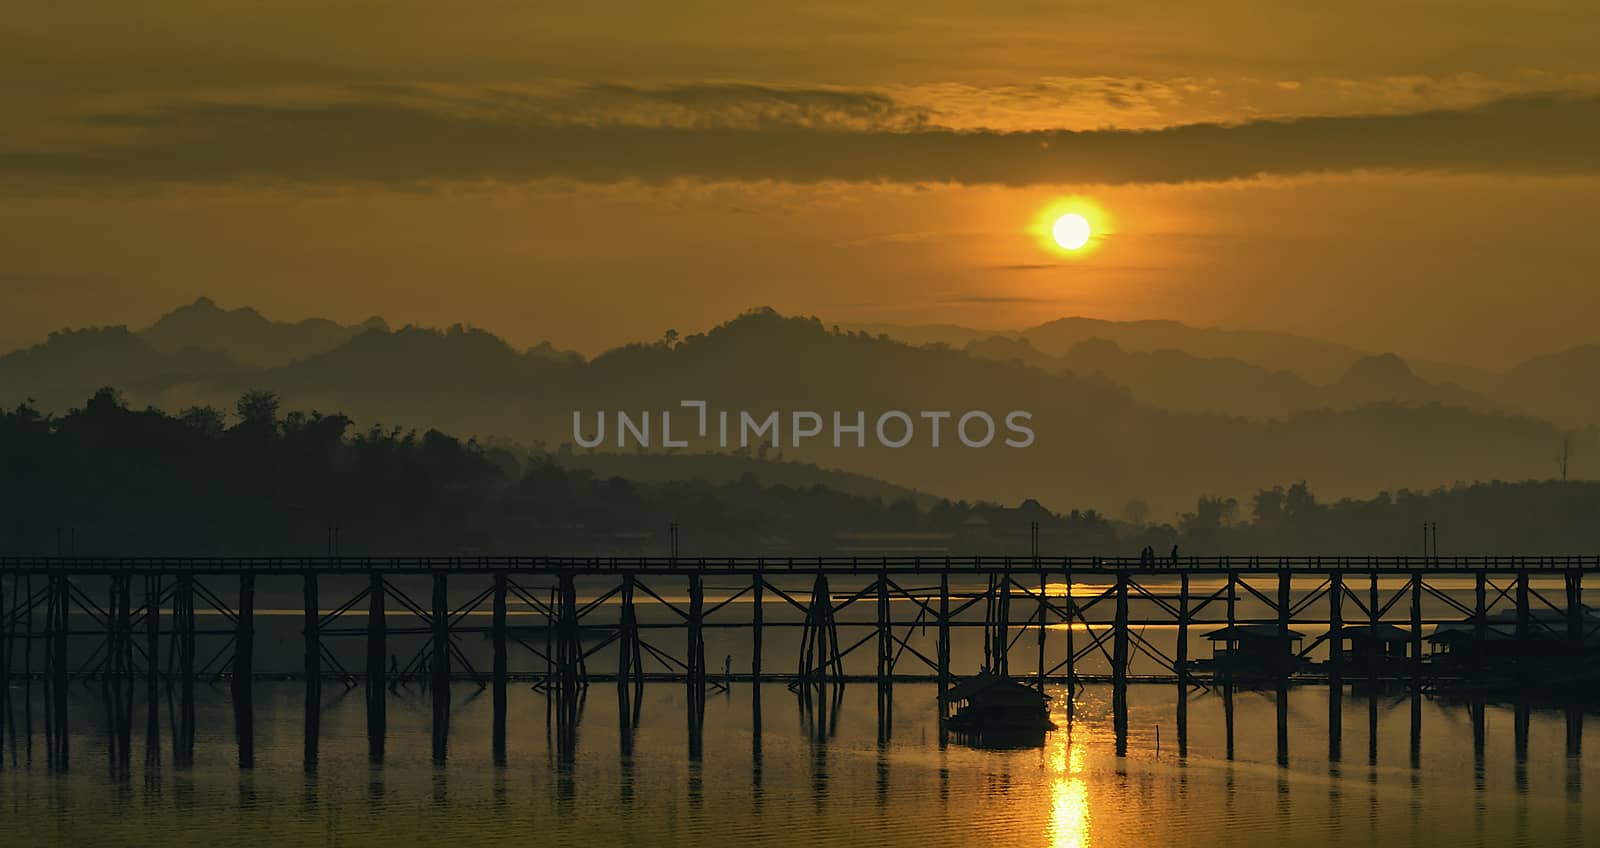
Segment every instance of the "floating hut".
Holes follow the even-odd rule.
[[[1517,610],[1502,610],[1486,617],[1481,632],[1473,619],[1440,624],[1426,639],[1431,647],[1427,665],[1438,689],[1473,690],[1491,694],[1552,695],[1594,703],[1600,690],[1600,618],[1593,610],[1583,609],[1577,622],[1580,632],[1575,640],[1567,611],[1529,609],[1520,634]]]
[[[1292,673],[1301,666],[1300,649],[1304,634],[1297,631],[1282,628],[1274,623],[1256,623],[1252,624],[1239,624],[1206,633],[1204,637],[1212,643],[1212,655],[1209,659],[1196,661],[1193,666],[1198,670],[1210,672],[1213,676],[1230,675],[1243,678],[1284,676]]]
[[[945,712],[954,707],[955,712],[943,720],[949,730],[963,734],[980,747],[1030,747],[1042,744],[1044,733],[1055,728],[1048,715],[1048,697],[1036,689],[1011,678],[984,673],[962,680],[941,695],[941,707]]]
[[[1370,664],[1376,662],[1380,669],[1404,666],[1408,658],[1408,646],[1412,638],[1412,631],[1392,624],[1380,623],[1375,626],[1371,624],[1349,624],[1342,627],[1334,634],[1334,647],[1346,667],[1356,670],[1367,668]]]

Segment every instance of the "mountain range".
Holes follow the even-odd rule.
[[[774,454],[949,497],[1095,506],[1117,514],[1130,499],[1143,499],[1158,515],[1192,506],[1199,495],[1241,496],[1287,481],[1307,479],[1326,497],[1359,496],[1386,489],[1431,487],[1461,481],[1553,477],[1565,442],[1571,453],[1569,475],[1600,477],[1600,451],[1588,449],[1600,409],[1566,391],[1600,376],[1600,347],[1525,362],[1505,375],[1483,375],[1473,388],[1424,376],[1394,354],[1372,354],[1284,334],[1199,330],[1170,322],[1057,322],[1017,333],[942,328],[943,338],[908,336],[912,344],[875,331],[828,330],[821,321],[756,310],[689,338],[627,345],[588,359],[544,345],[521,350],[488,332],[465,327],[392,329],[379,318],[348,326],[326,321],[275,322],[247,309],[223,310],[204,298],[137,332],[121,327],[61,331],[39,345],[0,357],[0,402],[60,411],[76,406],[102,385],[118,388],[130,402],[175,410],[202,403],[225,409],[250,388],[276,391],[286,408],[344,412],[363,426],[429,427],[521,444],[602,464],[604,455],[638,452],[610,441],[596,452],[573,448],[573,412],[678,410],[680,400],[706,400],[713,410],[881,412],[885,410],[1030,411],[1037,439],[1029,448],[883,447],[835,447],[818,438],[795,447],[786,432]],[[1194,349],[1150,346],[1187,338]],[[1573,427],[1587,427],[1571,449]]]
[[[344,325],[323,318],[309,318],[294,323],[269,320],[251,307],[223,310],[209,298],[201,297],[193,303],[168,312],[138,335],[158,352],[171,353],[192,349],[221,351],[240,364],[264,367],[276,366],[329,350],[369,330],[387,331],[390,327],[382,318],[372,317],[358,324]]]

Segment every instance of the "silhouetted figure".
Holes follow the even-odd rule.
[[[1146,566],[1154,564],[1154,554],[1153,547],[1149,545],[1146,545],[1141,552],[1141,564]]]
[[[1178,562],[1179,552],[1178,545],[1175,544],[1172,548],[1170,556],[1172,564],[1175,568]]]
[[[725,655],[724,668],[724,672],[725,680],[731,680],[731,655]]]

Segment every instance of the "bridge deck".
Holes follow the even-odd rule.
[[[1600,572],[1600,555],[1358,556],[1287,556],[1187,556],[1150,561],[1135,557],[927,556],[846,557],[842,556],[785,557],[599,556],[383,556],[108,557],[68,556],[0,557],[0,573],[120,573],[269,574],[273,573],[374,574],[482,573],[511,572],[526,574],[846,574],[980,574],[1000,572],[1054,574],[1134,573],[1148,575],[1191,573],[1293,573],[1372,572],[1417,573]]]

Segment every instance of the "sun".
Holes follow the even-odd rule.
[[[1034,237],[1041,248],[1065,260],[1075,262],[1086,259],[1106,245],[1116,231],[1115,222],[1106,209],[1094,199],[1086,196],[1074,195],[1053,198],[1037,208],[1027,232]]]
[[[1067,213],[1056,218],[1051,228],[1051,236],[1060,248],[1070,251],[1075,251],[1087,245],[1092,234],[1092,228],[1089,222],[1083,215],[1076,213]]]

